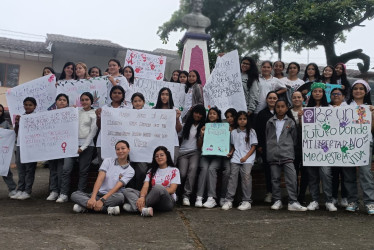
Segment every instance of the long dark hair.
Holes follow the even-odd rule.
[[[240,72],[248,75],[247,86],[248,90],[250,89],[252,85],[255,80],[259,81],[259,71],[255,60],[251,57],[244,57],[240,62],[240,64],[245,60],[249,61],[250,65],[250,66],[249,70],[245,72]]]
[[[198,113],[202,115],[202,118],[197,128],[197,132],[195,138],[198,139],[200,135],[201,128],[205,125],[206,113],[205,107],[204,106],[199,104],[193,107],[187,119],[183,128],[182,134],[182,138],[185,139],[189,139],[190,131],[191,128],[194,123],[193,113]]]
[[[75,72],[76,70],[75,63],[71,62],[66,62],[64,66],[63,67],[62,73],[61,74],[59,78],[59,80],[65,80],[66,78],[65,68],[71,65],[73,66],[73,70],[72,79],[75,79],[76,77]]]
[[[175,82],[173,79],[173,76],[175,72],[178,72],[178,80],[176,82],[179,82],[179,75],[181,71],[182,70],[174,70],[172,73],[172,75],[170,79],[170,82]]]
[[[149,192],[152,188],[152,180],[159,167],[159,165],[157,164],[155,156],[158,151],[162,151],[166,154],[167,158],[167,165],[173,167],[174,167],[174,164],[170,153],[166,147],[162,146],[158,146],[154,151],[151,164],[149,164],[149,172],[150,176],[149,181],[150,179]]]
[[[219,109],[217,108],[219,107],[213,106],[215,107],[211,107],[208,112],[206,119],[206,123],[210,123],[213,122],[209,120],[209,114],[212,110],[216,112],[218,116],[218,117],[217,121],[214,122],[222,122],[221,114],[221,110]]]
[[[364,104],[368,105],[372,105],[371,97],[370,95],[370,91],[369,93],[365,85],[361,83],[360,84],[362,84],[364,86],[365,92],[366,93],[364,97]],[[356,84],[355,84],[351,87],[350,92],[349,99],[347,100],[347,104],[351,104],[354,100],[353,95],[353,89]],[[356,83],[358,84],[360,83]]]
[[[158,97],[157,102],[155,106],[155,109],[162,109],[163,104],[161,99],[161,95],[163,91],[167,90],[169,94],[168,109],[172,109],[174,108],[174,104],[171,90],[169,88],[165,87],[164,87],[162,88],[161,88],[158,94]]]
[[[289,73],[289,69],[292,64],[296,66],[298,70],[297,74],[298,73],[300,72],[300,65],[296,62],[290,62],[287,67],[286,72],[287,75]]]
[[[122,70],[122,74],[124,75],[124,72],[126,68],[129,68],[131,70],[132,74],[132,75],[128,81],[130,85],[133,84],[134,84],[134,80],[135,78],[134,74],[134,70],[131,66],[127,65],[129,66],[125,66]]]
[[[321,79],[321,77],[319,69],[316,63],[309,63],[306,67],[304,72],[303,81],[305,82],[309,77],[307,73],[307,70],[309,66],[313,66],[315,70],[315,81],[319,82]]]
[[[248,145],[250,141],[249,139],[250,137],[250,132],[253,127],[252,115],[248,115],[246,111],[239,111],[236,116],[235,119],[235,123],[234,123],[236,128],[239,128],[238,120],[240,116],[244,115],[247,119],[246,130],[246,135],[245,140]]]
[[[99,72],[99,76],[102,76],[102,73],[100,68],[96,66],[92,66],[94,67],[89,68],[88,73],[91,77],[91,74],[92,70],[96,68],[96,70],[97,68]]]
[[[44,70],[47,69],[51,71],[51,73],[55,75],[55,72],[53,68],[51,67],[44,67],[43,69],[42,76],[44,76]]]
[[[187,78],[187,83],[188,81],[188,72],[183,70],[181,71],[180,72],[178,77],[178,81],[180,84],[180,78],[181,74],[185,75]]]
[[[115,147],[116,149],[116,147],[119,143],[123,143],[130,149],[129,143],[125,140],[120,140],[116,142]],[[129,163],[130,161],[130,157],[128,153],[127,160]]]
[[[3,105],[1,104],[0,103],[0,107],[2,110],[2,114],[0,116],[0,123],[1,123],[5,121],[5,110]]]
[[[196,74],[197,78],[195,84],[198,83],[196,84],[200,84],[202,83],[201,80],[200,75],[197,70],[192,70],[188,73],[194,72]],[[185,93],[188,93],[188,90],[191,86],[192,88],[192,85],[188,80],[188,78],[185,86]]]
[[[328,107],[329,105],[327,101],[326,93],[324,89],[322,89],[323,93],[323,96],[320,102],[320,106],[323,107]],[[316,106],[316,102],[313,96],[313,91],[312,89],[311,93],[307,106],[308,107],[314,107]]]
[[[342,69],[342,75],[340,76],[341,84],[346,88],[343,91],[345,96],[350,93],[350,90],[351,86],[347,78],[346,69],[345,65],[343,64],[345,63],[338,63],[334,66],[334,70],[338,65],[341,65]],[[338,80],[338,75],[337,78]]]
[[[330,79],[330,82],[328,83],[333,84],[337,84],[337,76],[335,70],[335,68],[333,66],[329,65],[325,67],[324,68],[322,72],[322,76],[321,79],[323,83],[326,83],[326,79],[324,75],[324,70],[327,68],[331,68],[332,70],[332,75]]]
[[[118,85],[114,86],[113,86],[110,91],[110,98],[112,101],[112,92],[113,94],[114,90],[118,90],[117,89],[121,91],[123,96],[122,97],[121,102],[120,100],[121,104],[124,100],[125,98],[125,91],[122,86]]]

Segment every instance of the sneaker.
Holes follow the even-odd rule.
[[[8,197],[10,198],[18,193],[17,192],[16,190],[13,190],[8,193]]]
[[[22,191],[17,191],[14,195],[9,198],[14,199],[18,199],[18,198],[22,193]]]
[[[57,200],[55,201],[58,203],[63,203],[68,201],[68,196],[63,194],[60,194]]]
[[[151,207],[147,207],[149,208],[143,208],[141,214],[141,216],[148,217],[152,217],[153,215],[153,208]]]
[[[265,195],[264,202],[269,203],[273,202],[272,201],[272,193],[268,193]]]
[[[350,212],[354,212],[358,210],[359,210],[358,204],[356,202],[352,202],[350,203],[349,203],[345,210]]]
[[[183,200],[182,204],[185,206],[190,206],[190,202],[188,198],[183,198]]]
[[[124,211],[129,212],[135,212],[132,208],[130,204],[129,203],[125,203],[123,206]]]
[[[338,203],[338,199],[337,199],[333,197],[332,200],[332,202],[330,203],[333,203],[336,207]]]
[[[316,201],[312,201],[307,207],[308,210],[311,211],[318,210],[319,208],[319,203]]]
[[[276,200],[278,201],[275,201],[273,205],[272,204],[271,209],[275,210],[279,210],[283,207],[282,204],[281,200]]]
[[[84,207],[79,205],[80,204],[75,204],[73,207],[73,211],[77,213],[83,213],[87,211],[88,210]]]
[[[202,207],[203,205],[202,200],[203,202],[203,197],[197,196],[195,203],[195,207]]]
[[[374,204],[368,204],[370,205],[366,205],[366,209],[368,214],[371,215],[373,215],[374,213]]]
[[[331,202],[327,202],[325,203],[326,209],[327,210],[331,212],[336,211],[337,211],[337,209],[335,205]]]
[[[225,198],[220,198],[219,204],[221,207],[226,203]]]
[[[20,200],[25,200],[30,198],[31,196],[31,195],[24,191],[25,192],[22,192],[20,196],[19,195],[17,199]]]
[[[59,195],[57,192],[53,192],[53,190],[48,197],[47,196],[46,200],[51,201],[56,201],[54,200],[58,199]]]
[[[215,208],[213,207],[217,206],[217,204],[214,198],[212,197],[208,197],[207,201],[203,204],[203,207],[208,208]]]
[[[306,207],[302,206],[297,202],[293,202],[291,205],[289,202],[288,206],[288,210],[291,211],[307,211],[308,209]]]
[[[251,203],[247,201],[242,201],[244,202],[241,202],[238,208],[239,210],[243,211],[251,209]]]
[[[116,207],[108,207],[107,210],[108,215],[119,215],[120,213],[120,207],[118,206],[114,206]]]
[[[342,198],[339,205],[344,208],[345,208],[349,205],[348,204],[347,198]]]
[[[232,208],[232,202],[228,201],[224,203],[222,207],[222,210],[228,210]]]

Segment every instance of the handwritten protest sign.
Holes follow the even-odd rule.
[[[167,147],[173,158],[174,152],[175,132],[176,117],[176,113],[174,110],[148,109],[137,110],[131,109],[116,109],[107,107],[103,107],[101,115],[101,142],[102,156],[103,158],[112,157],[116,157],[115,150],[115,145],[118,140],[126,140],[130,146],[130,160],[136,162],[151,162],[154,149],[158,146],[163,146]]]
[[[227,123],[206,123],[205,125],[204,140],[202,151],[203,156],[204,155],[213,155],[226,156],[229,152],[230,148],[230,137],[229,124]]]
[[[239,111],[240,110],[246,111],[247,109],[241,77],[240,69],[238,52],[236,50],[221,56],[223,57],[218,57],[216,62],[215,67],[207,81],[205,85],[203,90],[204,96],[204,103],[207,108],[209,108],[213,106],[217,106],[222,112],[222,118],[224,113],[228,108],[234,108]]]
[[[23,106],[23,102],[26,97],[34,97],[37,102],[36,112],[46,111],[49,107],[53,105],[55,100],[56,94],[56,89],[55,85],[56,81],[55,77],[52,73],[51,75],[44,76],[9,89],[7,90],[6,95],[8,105],[10,114],[13,122],[16,115],[24,114],[25,111]]]
[[[127,50],[124,66],[132,66],[135,72],[135,77],[161,81],[164,79],[165,66],[166,62],[166,56],[159,56],[146,53],[132,50]]]
[[[139,92],[143,94],[145,98],[146,103],[144,108],[151,108],[155,106],[157,102],[158,95],[161,88],[166,87],[171,90],[174,104],[174,106],[183,111],[184,106],[185,92],[185,84],[169,82],[152,80],[146,79],[136,79],[133,88],[134,92]]]
[[[64,158],[77,156],[78,146],[78,124],[79,120],[77,108],[63,108],[65,109],[60,109],[26,115],[21,116],[19,131],[21,158],[21,162],[24,163]]]
[[[94,108],[98,108],[104,106],[106,102],[107,97],[108,87],[112,87],[112,85],[106,76],[91,78],[87,80],[86,79],[78,80],[69,80],[59,81],[57,88],[57,94],[63,93],[69,96],[69,100],[70,106],[74,105],[81,108],[80,99],[80,95],[85,92],[89,92],[93,95],[94,99],[93,106]]]
[[[13,130],[5,129],[0,128],[0,176],[7,176],[8,174],[9,169],[13,152],[15,139],[16,136],[14,131]]]
[[[358,166],[369,164],[371,128],[371,113],[368,106],[363,105],[361,106],[327,107],[313,108],[304,108],[302,137],[303,157],[303,162],[304,166]]]

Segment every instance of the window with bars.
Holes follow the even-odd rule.
[[[0,63],[0,86],[3,87],[13,87],[17,86],[19,82],[19,78],[20,66],[15,64],[12,64]]]

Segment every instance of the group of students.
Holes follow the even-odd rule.
[[[334,67],[326,66],[321,75],[318,66],[314,63],[307,65],[303,80],[297,78],[301,67],[297,62],[289,63],[286,70],[287,76],[282,75],[286,65],[280,61],[273,63],[267,61],[261,62],[261,75],[258,69],[255,60],[245,56],[240,63],[240,67],[247,110],[239,111],[232,108],[226,110],[224,115],[230,126],[231,138],[230,152],[226,157],[201,155],[201,148],[204,141],[205,123],[222,123],[221,112],[217,107],[212,107],[207,112],[204,106],[203,91],[199,74],[195,69],[189,72],[175,70],[170,81],[185,83],[185,107],[189,112],[181,119],[181,111],[174,107],[172,92],[167,88],[162,88],[159,93],[155,109],[172,109],[176,110],[175,145],[174,163],[169,152],[165,147],[159,147],[154,151],[151,165],[144,162],[131,162],[128,156],[130,148],[126,141],[118,141],[115,147],[117,158],[101,160],[101,139],[100,132],[95,144],[94,139],[101,127],[101,108],[92,110],[93,97],[91,93],[83,93],[80,98],[82,108],[79,112],[79,177],[78,190],[71,195],[71,200],[75,202],[73,211],[82,212],[88,209],[116,214],[120,214],[120,205],[127,212],[139,212],[145,216],[153,216],[153,208],[164,211],[171,211],[179,193],[183,205],[190,206],[194,196],[196,195],[195,207],[213,208],[219,204],[224,211],[232,208],[239,180],[241,181],[242,200],[237,209],[242,210],[251,209],[252,199],[252,178],[251,171],[256,159],[259,163],[261,158],[264,166],[267,192],[265,202],[272,202],[271,209],[278,210],[283,207],[280,186],[282,168],[288,193],[288,211],[302,211],[319,209],[320,179],[322,183],[326,210],[337,211],[339,185],[341,180],[341,205],[348,211],[358,211],[358,197],[356,167],[302,167],[302,156],[301,128],[304,102],[309,107],[371,105],[369,84],[363,80],[359,80],[350,85],[345,72],[345,65],[340,63]],[[146,98],[140,93],[133,93],[134,72],[131,66],[127,66],[122,69],[119,60],[111,59],[108,63],[108,77],[113,85],[109,92],[110,102],[107,107],[143,109]],[[47,199],[62,202],[68,201],[71,172],[76,159],[72,158],[49,161],[50,173],[50,194]],[[21,164],[17,146],[17,162],[19,181],[17,191],[12,182],[11,170],[5,179],[12,199],[26,199],[30,197],[36,163]],[[370,160],[367,166],[358,166],[364,203],[369,214],[374,214],[374,184]],[[100,69],[93,67],[88,71],[85,64],[67,62],[64,67],[59,81],[87,79],[98,75],[92,75],[92,70],[100,73]],[[100,166],[99,173],[92,194],[85,193],[88,171],[96,145]],[[24,100],[25,114],[33,113],[37,104],[34,98],[29,97]],[[60,93],[56,98],[56,108],[64,108],[69,106],[69,97]],[[327,103],[325,83],[340,84],[341,88],[333,89],[331,93],[331,104]],[[312,200],[308,206],[303,206],[307,185],[311,194]],[[222,182],[219,197],[217,193],[217,173],[222,169]],[[52,68],[45,68],[42,74],[54,73]],[[15,119],[15,131],[18,132],[19,116]],[[0,122],[4,122],[3,107]],[[301,180],[298,184],[298,174],[301,174]],[[310,97],[305,96],[310,91]]]

